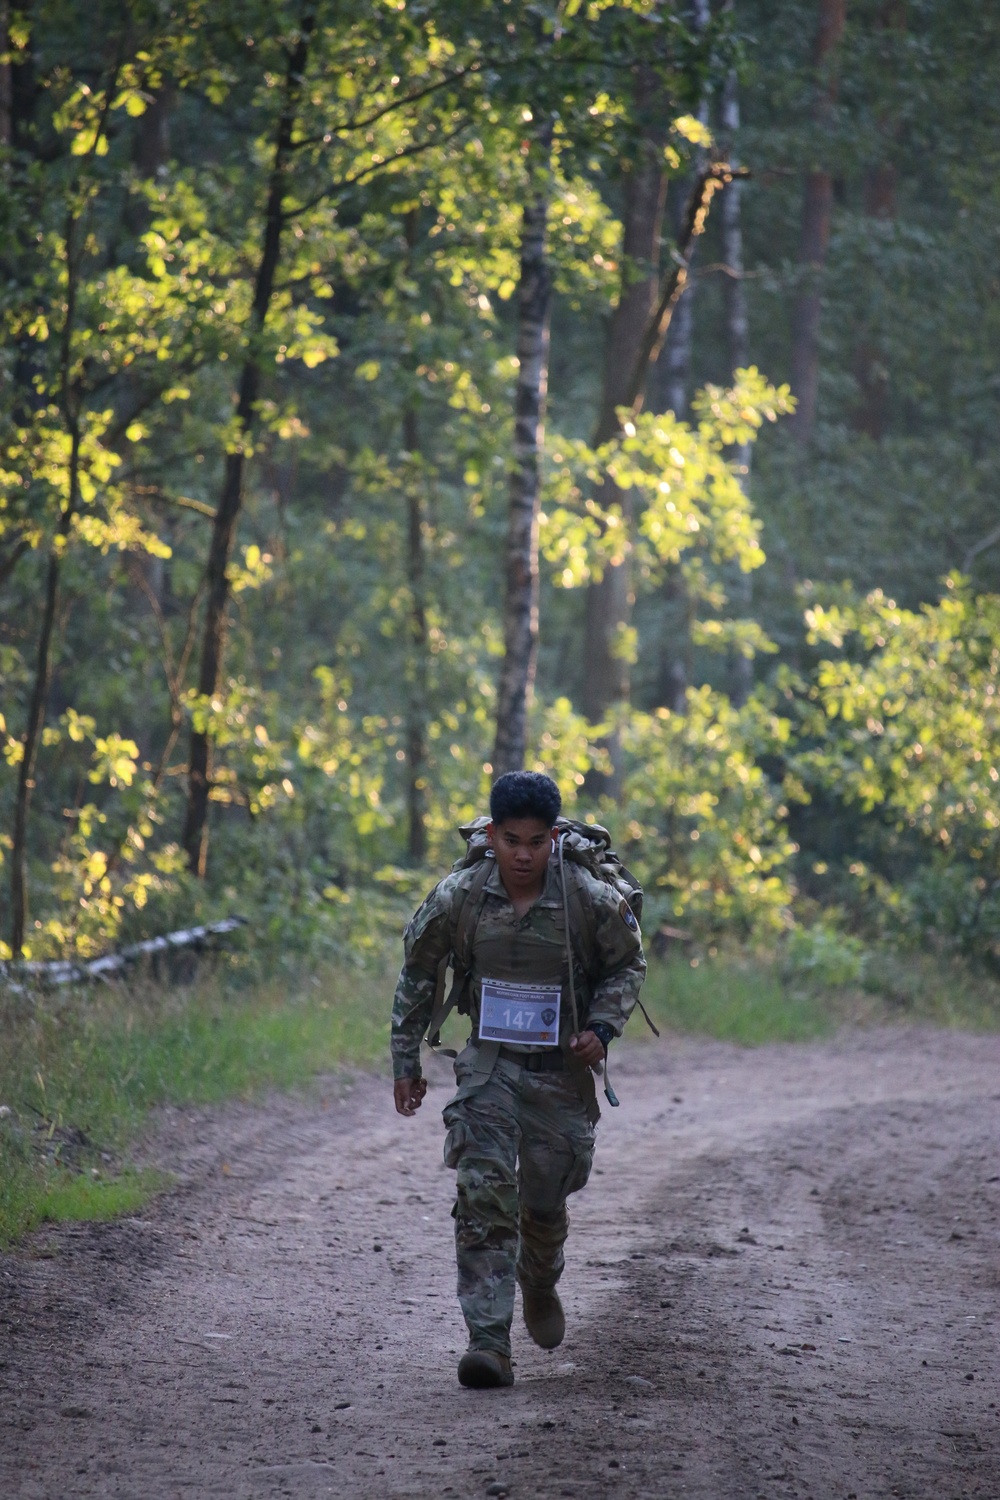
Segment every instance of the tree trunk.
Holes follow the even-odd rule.
[[[408,622],[406,757],[407,846],[409,860],[415,867],[424,863],[427,851],[426,820],[426,782],[429,644],[426,617],[426,569],[424,504],[418,476],[415,472],[407,491],[407,578],[410,596]],[[402,422],[404,447],[414,465],[421,447],[416,411],[411,395],[404,405]],[[404,231],[410,275],[417,241],[419,210],[411,207],[404,216]]]
[[[617,436],[621,428],[617,408],[625,406],[634,414],[641,412],[648,373],[658,357],[676,307],[686,285],[690,261],[697,240],[704,230],[713,194],[732,180],[732,169],[725,163],[712,163],[699,174],[687,206],[675,263],[660,285],[658,301],[654,278],[624,284],[621,302],[612,323],[603,402],[591,445],[597,447]],[[626,557],[622,563],[606,569],[601,582],[587,589],[585,645],[587,667],[582,706],[590,722],[599,723],[614,704],[627,701],[629,686],[627,649],[633,599]],[[626,235],[636,241],[644,230],[646,244],[658,244],[663,202],[661,176],[658,197],[651,192],[654,157],[647,162],[645,190],[626,194]],[[621,496],[607,480],[601,492],[602,503],[619,502],[627,529],[632,521],[628,492]],[[618,768],[603,787],[614,795],[618,781]],[[654,235],[652,209],[659,204]],[[644,312],[644,327],[636,312],[640,306]],[[615,762],[614,736],[608,746]]]
[[[723,194],[720,207],[723,259],[725,266],[725,305],[728,363],[731,371],[746,368],[749,362],[749,337],[741,214],[742,184],[735,179]],[[724,85],[722,103],[722,125],[730,163],[736,165],[740,114],[737,77],[731,70]],[[738,708],[745,702],[752,687],[752,664],[741,652],[734,650],[729,657],[729,697]],[[728,593],[735,613],[744,618],[748,615],[752,601],[752,576],[734,565]],[[745,442],[732,449],[732,457],[738,468],[743,492],[749,494],[751,445]]]
[[[208,701],[219,691],[230,593],[227,573],[243,499],[245,452],[255,429],[261,370],[256,343],[267,318],[280,259],[287,171],[293,133],[315,19],[311,14],[304,17],[286,72],[282,112],[277,125],[264,224],[261,256],[255,281],[248,351],[239,382],[236,418],[243,440],[226,458],[219,504],[214,520],[206,572],[207,598],[197,693]],[[211,785],[212,749],[209,732],[192,728],[190,740],[187,807],[182,838],[191,872],[203,878],[206,872],[208,844],[208,805]]]
[[[535,678],[538,638],[539,575],[538,546],[541,455],[548,368],[551,277],[546,251],[552,123],[549,119],[538,129],[536,178],[529,186],[522,217],[518,313],[518,376],[515,397],[514,460],[510,475],[504,617],[505,652],[498,685],[496,734],[492,761],[494,777],[524,767],[527,744],[527,715]]]
[[[8,147],[12,144],[13,130],[13,69],[10,61],[0,61],[0,147]],[[10,42],[10,0],[0,0],[0,58],[8,55]]]
[[[427,850],[426,823],[426,731],[428,692],[427,668],[429,647],[426,617],[425,550],[423,501],[418,485],[413,481],[407,491],[407,578],[410,596],[408,627],[409,645],[407,668],[407,710],[406,731],[408,854],[411,864],[418,866],[425,861]],[[419,451],[419,434],[414,407],[408,402],[403,414],[404,445],[414,458]]]
[[[819,335],[821,316],[821,280],[830,237],[833,197],[833,181],[829,170],[819,161],[812,164],[805,177],[799,252],[801,282],[792,310],[791,385],[798,402],[792,428],[800,444],[809,445],[816,422],[819,367]],[[847,0],[820,0],[820,15],[813,53],[815,80],[813,119],[819,129],[828,128],[838,89],[833,55],[844,33]]]
[[[654,409],[668,411],[681,420],[686,419],[690,390],[694,327],[695,286],[692,282],[679,300],[671,322],[670,333],[661,360],[661,374],[653,400]]]
[[[594,436],[594,447],[610,439],[619,432],[618,407],[632,404],[635,373],[657,304],[662,223],[666,183],[662,165],[662,141],[658,134],[644,138],[637,158],[624,179],[622,278],[619,302],[612,315],[607,338],[602,399]],[[588,586],[586,599],[585,668],[582,708],[590,723],[599,723],[614,705],[627,701],[630,684],[627,636],[634,600],[628,557],[606,569],[601,580]],[[631,491],[619,492],[609,479],[603,482],[601,506],[620,505],[627,534],[631,519]],[[651,90],[651,81],[643,76],[637,87],[637,102],[642,109]],[[618,780],[615,774],[605,789],[614,794]]]
[[[155,90],[145,112],[138,120],[133,154],[136,167],[142,178],[153,179],[170,160],[170,120],[173,103],[173,89],[167,84]]]
[[[889,374],[882,342],[871,327],[862,329],[855,353],[855,372],[858,385],[858,403],[854,422],[855,428],[877,442],[883,438],[888,421],[889,393]],[[865,216],[882,223],[892,222],[896,217],[897,167],[890,159],[866,167],[862,186],[862,207]],[[903,0],[882,0],[876,23],[876,33],[901,35],[906,29],[906,6]],[[883,116],[879,122],[880,132],[890,152],[897,142],[899,130],[898,120]]]
[[[48,561],[43,617],[39,637],[35,673],[22,749],[15,803],[11,851],[11,956],[16,960],[22,955],[28,918],[27,845],[28,821],[39,745],[43,728],[51,669],[51,650],[58,599],[62,552],[60,544],[65,542],[78,501],[79,433],[74,431],[71,438],[70,471],[70,495],[62,512],[57,533],[58,542],[53,545]]]
[[[38,94],[38,86],[35,59],[33,0],[22,0],[16,7],[17,19],[27,24],[29,32],[27,45],[12,56],[10,61],[0,64],[0,145],[12,147],[17,153],[33,150],[35,129],[35,111]],[[10,57],[10,26],[16,9],[11,0],[0,0],[0,51]]]
[[[880,341],[870,328],[863,328],[855,352],[854,364],[858,390],[858,403],[854,416],[855,429],[878,443],[884,436],[888,418],[889,374]],[[865,215],[880,221],[892,221],[896,212],[895,194],[896,172],[891,164],[866,169],[863,185],[862,200]]]
[[[656,380],[657,390],[652,395],[653,409],[669,411],[679,420],[686,420],[691,391],[696,282],[691,279],[676,303],[659,365],[660,375],[651,374],[651,383]],[[690,630],[692,609],[683,575],[679,567],[670,566],[664,579],[663,594],[669,609],[669,620],[678,622],[675,629],[664,628],[660,638],[659,700],[676,712],[684,712],[691,654]],[[691,13],[695,29],[703,32],[712,18],[708,0],[695,0]],[[707,87],[702,90],[697,109],[697,117],[705,127],[710,124],[711,102]],[[683,211],[675,225],[675,238],[680,242],[683,232]],[[696,158],[697,169],[703,170],[706,162],[705,150],[698,150]],[[694,246],[689,264],[693,264],[697,246]],[[697,182],[697,170],[691,186]]]
[[[676,305],[660,363],[660,376],[654,398],[656,410],[670,411],[680,420],[685,419],[689,399],[694,328],[695,282],[690,281]],[[702,33],[710,23],[711,12],[708,0],[694,0],[691,10],[694,29]],[[696,114],[700,122],[707,127],[710,121],[710,96],[706,87],[699,98]],[[696,158],[698,167],[704,167],[705,150],[699,149]],[[683,220],[678,218],[675,228],[675,237],[680,240]]]
[[[76,240],[77,220],[71,216],[68,220],[65,235],[67,277],[65,310],[60,353],[61,378],[60,404],[70,443],[66,498],[49,555],[44,602],[33,683],[23,741],[15,801],[11,851],[11,951],[15,961],[22,955],[28,920],[27,846],[30,805],[35,785],[35,766],[44,723],[51,668],[52,643],[59,593],[61,565],[70,528],[79,503],[80,425],[77,398],[71,387],[70,378],[78,278]]]
[[[0,143],[12,151],[4,178],[9,192],[21,202],[21,220],[10,223],[0,256],[0,274],[13,285],[31,285],[37,249],[35,221],[40,213],[39,182],[32,173],[32,160],[37,150],[35,113],[40,93],[36,71],[33,5],[29,0],[17,7],[18,18],[29,26],[26,47],[11,53],[9,29],[15,11],[9,0],[0,0],[0,44],[12,60],[0,65]],[[15,423],[29,423],[33,414],[46,403],[36,386],[37,361],[35,339],[23,331],[16,336],[12,384],[14,392],[13,413]]]
[[[168,83],[164,83],[152,91],[145,110],[133,125],[132,159],[138,175],[147,181],[156,181],[169,163],[171,147],[170,125],[174,102],[174,88]],[[138,241],[149,226],[152,216],[150,205],[142,196],[133,194],[124,203],[121,219],[121,231]],[[113,236],[108,251],[109,263],[114,263],[121,254]]]

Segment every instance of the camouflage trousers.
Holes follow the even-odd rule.
[[[509,1354],[516,1278],[523,1284],[543,1288],[554,1287],[562,1272],[568,1224],[566,1197],[586,1185],[593,1161],[594,1129],[572,1076],[559,1072],[531,1072],[509,1058],[499,1058],[487,1082],[470,1083],[468,1054],[460,1054],[455,1066],[459,1093],[445,1108],[445,1165],[457,1169],[457,1201],[454,1209],[459,1298],[473,1347]]]

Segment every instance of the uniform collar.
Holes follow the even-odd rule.
[[[562,907],[562,896],[558,873],[555,862],[550,860],[542,893],[533,906],[550,907]],[[490,862],[492,867],[485,883],[485,891],[511,905],[510,898],[502,881],[496,861],[493,858]]]

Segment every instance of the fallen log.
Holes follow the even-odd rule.
[[[204,948],[212,946],[212,939],[224,936],[248,924],[247,919],[237,916],[231,916],[216,922],[179,930],[130,945],[117,952],[87,961],[57,960],[0,963],[0,982],[15,993],[24,993],[30,986],[47,987],[105,979],[121,973],[128,965],[142,958],[186,948]]]

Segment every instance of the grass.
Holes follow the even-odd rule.
[[[668,963],[652,964],[641,996],[655,1023],[675,1031],[704,1035],[753,1047],[771,1041],[803,1041],[831,1033],[836,1023],[821,995],[791,992],[774,964],[756,957],[691,961],[676,959]],[[630,1023],[630,1036],[646,1029],[640,1015]]]
[[[163,1183],[129,1168],[126,1155],[152,1108],[165,1103],[196,1105],[305,1085],[314,1075],[349,1067],[385,1066],[388,1051],[390,1003],[399,960],[395,952],[371,958],[363,966],[336,968],[303,978],[294,986],[276,980],[248,991],[211,979],[187,990],[80,991],[0,1007],[0,1027],[6,1043],[0,1058],[0,1243],[10,1243],[44,1220],[110,1217],[135,1208]]]
[[[651,964],[642,999],[656,1022],[676,1031],[699,1034],[752,1047],[774,1041],[804,1041],[829,1035],[842,1025],[869,1025],[905,1021],[982,1031],[1000,1030],[1000,983],[963,962],[925,953],[907,953],[880,948],[866,953],[857,975],[847,982],[794,966],[784,954],[735,954]],[[644,1029],[641,1020],[630,1024],[631,1035]]]
[[[347,1067],[387,1066],[390,1003],[399,960],[395,942],[356,965],[331,966],[293,982],[274,980],[245,988],[210,975],[192,987],[83,990],[29,1001],[0,1001],[0,1219],[0,1244],[13,1242],[44,1221],[108,1218],[134,1211],[164,1184],[162,1178],[132,1168],[128,1155],[152,1108],[162,1104],[196,1105],[306,1086],[311,1078]],[[790,950],[783,955],[735,954],[652,962],[643,998],[655,1021],[668,1029],[749,1045],[819,1039],[846,1023],[865,1025],[902,1019],[981,1030],[1000,1029],[1000,987],[993,979],[932,955],[901,955],[879,950],[868,953],[849,984],[795,965]],[[633,1039],[648,1034],[638,1015],[628,1030]],[[454,1018],[448,1025],[454,1043],[465,1023]]]
[[[164,1175],[151,1170],[140,1171],[128,1167],[113,1177],[93,1176],[98,1170],[71,1172],[64,1169],[50,1172],[22,1161],[18,1163],[5,1162],[0,1149],[0,1229],[3,1241],[11,1243],[46,1222],[108,1221],[137,1210],[167,1184]]]

